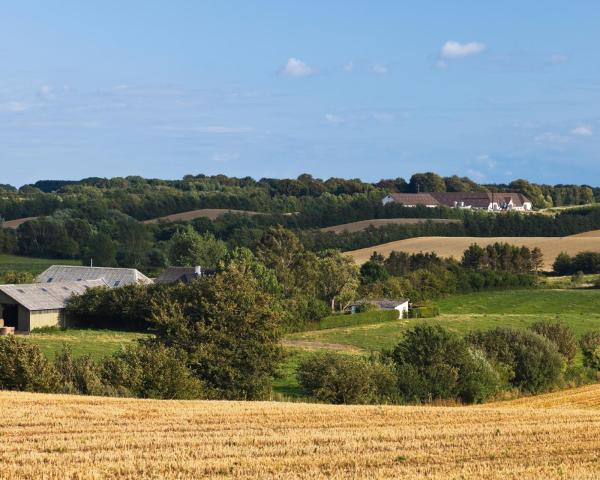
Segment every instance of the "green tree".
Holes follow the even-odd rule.
[[[93,261],[93,266],[112,267],[117,265],[116,257],[117,251],[117,245],[107,234],[100,232],[93,236],[84,249],[82,260],[82,265],[91,265]]]
[[[207,268],[216,268],[225,257],[227,253],[227,247],[225,243],[216,239],[211,233],[199,234],[190,226],[184,230],[179,230],[168,243],[168,254],[171,264],[178,266],[193,266],[200,265]]]
[[[319,268],[319,289],[322,295],[330,305],[332,311],[335,311],[336,303],[343,309],[348,303],[355,299],[359,284],[359,269],[351,258],[336,251],[326,251],[321,254]]]

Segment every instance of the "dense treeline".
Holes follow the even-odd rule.
[[[553,265],[553,271],[559,275],[571,275],[580,272],[586,274],[595,274],[600,273],[600,253],[596,252],[581,252],[573,256],[571,256],[563,252],[557,256]]]
[[[354,201],[371,203],[370,210],[374,209],[385,193],[394,192],[463,191],[515,191],[527,195],[537,208],[568,205],[582,205],[600,199],[600,190],[587,186],[565,185],[538,185],[520,179],[505,185],[480,185],[465,177],[442,177],[430,172],[415,174],[407,181],[401,178],[370,183],[355,179],[331,178],[323,181],[305,173],[294,179],[278,179],[264,178],[257,181],[249,177],[239,178],[223,176],[189,175],[180,180],[145,179],[137,176],[110,178],[90,178],[79,181],[42,181],[16,189],[10,186],[0,187],[0,216],[6,220],[50,214],[60,209],[74,208],[82,204],[96,204],[99,208],[116,209],[139,220],[147,219],[199,208],[228,208],[266,212],[304,212],[310,217],[318,216],[320,226],[333,225],[327,222],[327,202],[335,202],[335,197],[344,197],[347,204]],[[357,209],[353,206],[345,217],[334,221],[340,223],[361,219],[378,217],[372,214],[358,218],[352,215]],[[313,226],[318,220],[311,218]]]

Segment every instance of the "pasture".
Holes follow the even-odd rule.
[[[35,275],[38,275],[52,265],[56,264],[69,265],[81,265],[80,260],[50,259],[28,257],[4,254],[0,254],[0,277],[8,271],[30,272]]]
[[[319,230],[326,232],[331,232],[340,233],[346,231],[352,233],[361,231],[371,227],[377,228],[382,226],[394,224],[397,225],[411,225],[425,223],[427,222],[449,224],[456,223],[460,224],[463,221],[455,219],[440,219],[418,218],[393,218],[391,219],[377,219],[365,220],[348,223],[322,228]]]
[[[532,248],[539,247],[542,251],[544,258],[543,270],[551,271],[553,263],[559,253],[564,252],[573,255],[585,251],[600,251],[600,238],[595,236],[543,237],[436,237],[419,237],[396,241],[351,251],[345,253],[350,256],[359,264],[366,263],[374,252],[387,256],[393,251],[402,251],[410,254],[422,252],[434,252],[439,256],[445,258],[451,257],[460,260],[464,251],[472,244],[477,244],[483,247],[497,242]]]
[[[595,386],[560,393],[560,398],[551,401],[552,409],[547,409],[534,400],[531,406],[526,402],[472,407],[337,406],[300,403],[144,400],[0,392],[0,406],[6,412],[0,430],[4,445],[0,452],[0,478],[36,479],[42,471],[45,479],[84,478],[128,479],[177,478],[223,478],[242,479],[296,478],[300,479],[351,478],[506,479],[570,478],[591,479],[600,477],[599,449],[600,411],[596,410],[599,388]],[[571,408],[570,395],[576,395],[576,408]]]

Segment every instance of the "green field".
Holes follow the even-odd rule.
[[[29,272],[35,275],[38,275],[52,265],[56,264],[69,265],[81,265],[80,260],[48,259],[27,257],[12,255],[0,254],[0,277],[7,271]]]
[[[324,330],[296,333],[286,336],[290,340],[299,340],[350,345],[369,351],[379,350],[392,347],[398,343],[407,329],[423,321],[444,325],[451,330],[463,334],[473,330],[490,329],[499,326],[509,326],[524,328],[538,320],[550,320],[559,319],[570,325],[578,336],[590,330],[600,329],[600,290],[559,290],[539,289],[534,290],[496,291],[454,296],[441,300],[439,306],[442,314],[435,319],[423,320],[416,319],[389,321],[381,323],[332,328]]]
[[[147,334],[132,332],[105,330],[83,329],[74,329],[58,330],[50,329],[48,330],[34,331],[25,337],[29,341],[39,346],[42,351],[49,359],[53,359],[57,352],[60,352],[65,345],[69,347],[75,356],[79,356],[85,354],[89,354],[93,359],[98,359],[111,354],[120,349],[120,348],[137,340],[148,336]]]

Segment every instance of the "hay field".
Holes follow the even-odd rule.
[[[311,479],[324,478],[496,479],[572,478],[591,479],[600,477],[600,411],[579,409],[541,409],[521,407],[435,407],[336,406],[307,404],[256,402],[160,401],[48,395],[10,392],[0,392],[0,404],[5,414],[1,423],[0,478],[21,479],[43,478],[48,479],[159,479],[235,478],[256,479],[285,478]]]
[[[22,224],[28,221],[37,219],[39,217],[27,217],[23,218],[5,221],[2,224],[3,227],[6,228],[16,229]]]
[[[246,215],[260,215],[263,213],[252,211],[239,210],[229,209],[197,209],[199,210],[187,211],[144,221],[143,223],[150,224],[162,222],[190,221],[199,218],[203,217],[214,220],[227,213],[230,213]]]
[[[333,232],[338,233],[346,231],[351,233],[364,230],[371,226],[378,227],[391,224],[404,225],[412,225],[422,223],[429,221],[433,223],[444,223],[448,224],[455,223],[459,224],[463,221],[454,219],[440,219],[418,218],[393,218],[391,219],[375,219],[359,221],[321,228],[320,230],[326,232]]]
[[[549,408],[586,409],[593,409],[600,410],[600,384],[594,384],[568,390],[564,390],[536,396],[526,397],[504,402],[498,402],[494,404],[489,404],[484,407],[495,406],[521,408],[523,407],[532,408]]]
[[[585,232],[578,234],[571,236],[573,237],[581,237],[585,238],[592,237],[600,237],[600,230],[595,230],[591,231]]]
[[[430,252],[435,252],[442,257],[453,257],[460,260],[463,252],[472,244],[476,243],[483,247],[496,242],[504,242],[519,246],[538,247],[542,250],[544,257],[544,269],[550,271],[557,255],[563,251],[573,255],[583,251],[600,251],[600,238],[596,237],[568,236],[570,237],[419,237],[402,240],[351,251],[345,253],[353,257],[356,262],[360,264],[366,262],[375,251],[386,256],[395,250],[409,253]]]

